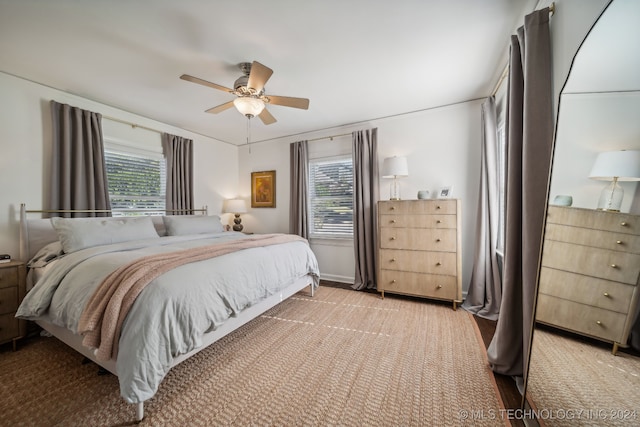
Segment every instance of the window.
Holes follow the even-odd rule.
[[[162,154],[153,151],[149,151],[113,144],[108,144],[105,140],[105,160],[107,175],[109,196],[112,209],[117,210],[129,209],[136,210],[132,215],[143,215],[139,210],[148,210],[161,211],[165,209],[166,181],[166,165]]]
[[[353,238],[353,164],[351,156],[335,158],[310,160],[309,165],[309,185],[310,237],[321,238]]]

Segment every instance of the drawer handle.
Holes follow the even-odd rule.
[[[437,238],[439,239],[436,239],[436,242],[441,242],[441,239]]]
[[[393,283],[391,284],[396,283],[396,281],[394,278],[393,281],[392,279],[390,283]]]
[[[611,268],[614,268],[615,269],[619,267],[615,264],[611,264],[611,266],[610,264]]]
[[[617,239],[616,244],[621,245],[623,244],[623,242],[619,240],[618,241]]]
[[[436,208],[437,210],[441,209],[441,206],[439,205],[438,204]]]
[[[438,263],[437,261],[436,266],[441,266],[442,265],[439,261]]]
[[[610,296],[611,295],[607,292],[605,292],[604,291],[603,296],[609,298]]]
[[[441,289],[442,287],[442,285],[437,285],[436,289]]]
[[[395,238],[397,237],[391,237],[390,240],[392,240],[392,241],[397,239]]]
[[[391,220],[390,223],[395,224],[396,222],[395,218],[394,220]]]
[[[626,221],[625,223],[624,221],[619,224],[624,227],[628,225]]]
[[[436,223],[439,224],[443,221],[440,220],[437,220]]]
[[[597,320],[596,323],[597,324],[601,326],[603,325],[601,321]]]
[[[390,209],[391,210],[395,210],[396,209],[395,206],[391,206]]]
[[[396,260],[397,259],[394,258],[390,259],[390,262],[395,262]]]

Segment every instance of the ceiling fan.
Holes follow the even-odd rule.
[[[264,86],[273,73],[273,70],[256,61],[252,63],[244,62],[237,65],[244,74],[235,81],[233,89],[185,74],[181,75],[181,79],[227,92],[236,95],[236,99],[206,110],[206,112],[216,114],[235,106],[242,114],[249,118],[258,116],[266,126],[277,121],[266,108],[266,104],[271,104],[308,110],[309,99],[269,95],[265,94]]]

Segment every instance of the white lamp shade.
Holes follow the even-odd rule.
[[[243,213],[247,212],[246,202],[242,199],[230,199],[232,200],[227,200],[225,203],[225,213]]]
[[[401,157],[393,156],[395,157],[386,158],[384,159],[382,169],[382,178],[389,178],[404,177],[408,176],[408,168],[407,161],[406,157]]]
[[[238,97],[233,101],[236,108],[244,115],[253,117],[259,115],[265,107],[265,102],[258,98],[248,97]]]
[[[640,181],[640,150],[623,150],[617,151],[603,152],[599,153],[590,173],[589,178],[597,180],[601,180],[610,181],[617,177],[617,181]]]

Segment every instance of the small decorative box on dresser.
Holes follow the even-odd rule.
[[[23,337],[26,332],[26,321],[14,318],[18,306],[24,297],[26,292],[25,269],[25,263],[17,261],[9,261],[11,262],[0,263],[0,344],[13,340],[13,349],[16,350],[16,340]]]
[[[549,206],[543,252],[536,317],[537,321],[567,330],[613,343],[613,355],[617,352],[618,347],[626,345],[637,308],[639,295],[638,286],[640,275],[640,217],[635,215],[570,207]]]
[[[384,298],[385,292],[452,301],[455,310],[462,297],[461,284],[461,213],[460,201],[455,199],[437,200],[379,201],[378,206],[378,240],[379,244],[378,263],[378,281],[377,288]]]

